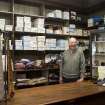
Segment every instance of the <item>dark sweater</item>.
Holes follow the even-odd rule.
[[[85,71],[85,61],[83,52],[81,48],[76,48],[75,50],[71,50],[71,49],[68,50],[63,53],[62,62],[62,68],[61,73],[62,71],[62,76],[66,78],[76,78],[80,77],[81,73],[83,73],[84,75]]]

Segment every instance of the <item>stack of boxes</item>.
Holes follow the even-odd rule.
[[[0,29],[3,30],[5,29],[5,19],[0,19]]]
[[[3,30],[8,31],[12,31],[13,29],[13,25],[6,25],[6,20],[4,19],[0,19],[0,29]]]
[[[47,14],[46,15],[47,17],[58,18],[62,19],[69,20],[69,16],[70,18],[69,13],[68,11],[55,10],[49,10]]]
[[[45,50],[45,36],[37,36],[37,38],[38,50],[41,51]]]
[[[23,32],[24,24],[24,17],[18,17],[20,16],[16,17],[16,25],[15,30],[18,31]]]
[[[34,26],[32,28],[32,24],[31,17],[25,17],[27,16],[23,17],[17,16],[16,21],[16,26],[15,30],[17,31],[24,32],[22,31],[27,32],[33,32],[38,33],[36,32],[41,33],[45,33],[44,23],[44,19],[42,18],[35,19],[33,23]]]
[[[22,39],[23,41],[24,50],[37,50],[37,41],[36,37],[25,36],[24,35]]]
[[[76,25],[74,24],[70,24],[69,27],[70,35],[76,35]]]
[[[34,27],[37,27],[38,31],[38,33],[45,33],[44,22],[44,18],[37,18],[39,19],[35,19],[34,22]]]
[[[31,32],[31,25],[32,27],[31,22],[31,17],[24,17],[24,32]]]
[[[52,38],[54,39],[51,39],[47,38],[46,41],[46,50],[55,50],[56,48],[56,39]]]
[[[54,10],[54,12],[55,18],[59,18],[62,19],[62,11],[60,10]]]
[[[65,11],[63,11],[63,19],[68,20],[70,19],[69,12]]]
[[[21,40],[15,40],[15,50],[23,50],[23,41]]]
[[[88,18],[88,27],[90,27],[94,26],[94,21],[91,17],[89,20]]]

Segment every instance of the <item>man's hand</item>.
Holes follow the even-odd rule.
[[[61,85],[63,82],[63,80],[61,76],[59,82]]]
[[[77,80],[77,82],[81,82],[85,79],[83,78],[81,78]]]

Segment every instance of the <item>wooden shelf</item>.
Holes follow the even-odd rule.
[[[21,34],[26,35],[36,35],[34,34],[39,35],[45,35],[45,33],[41,33],[31,32],[26,32],[22,31],[24,32],[19,31],[15,31],[15,34],[18,34],[23,35]]]
[[[12,12],[4,11],[0,11],[0,14],[8,15],[12,15],[14,13]]]
[[[21,73],[22,72],[26,73],[27,72],[31,72],[42,71],[46,71],[50,69],[46,68],[40,68],[42,69],[38,68],[36,69],[26,69],[14,70],[14,72]]]
[[[45,17],[45,21],[49,21],[58,22],[67,22],[65,21],[69,22],[70,21],[65,19],[59,18],[47,17]]]
[[[96,43],[105,43],[105,41],[93,41]]]
[[[105,56],[105,52],[103,53],[97,53],[94,55],[99,56]]]
[[[44,16],[34,15],[27,14],[21,13],[14,13],[15,16],[27,16],[37,18],[46,18]]]

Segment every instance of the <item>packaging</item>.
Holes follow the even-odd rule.
[[[25,23],[21,22],[16,21],[16,27],[24,27],[24,24]]]
[[[15,50],[23,50],[23,41],[21,40],[15,40]]]
[[[13,25],[5,25],[5,31],[12,31],[13,29]]]
[[[38,33],[45,33],[45,28],[38,28]]]
[[[18,31],[23,32],[23,27],[15,27],[15,31]]]
[[[0,19],[0,29],[3,30],[4,30],[5,26],[5,19]]]
[[[69,12],[65,11],[63,13],[63,19],[69,20],[70,19]]]
[[[88,27],[90,27],[94,26],[94,21],[91,17],[89,20],[88,18]]]
[[[45,16],[50,17],[54,18],[55,16],[53,11],[48,13],[46,13],[48,14]]]
[[[35,19],[34,22],[34,27],[40,28],[44,28],[44,18],[37,18],[39,19]]]
[[[54,34],[63,34],[63,33],[62,29],[56,29],[58,30],[54,30]]]
[[[31,28],[32,25],[31,22],[25,22],[24,25],[24,29],[26,27]]]
[[[76,29],[77,32],[76,32],[78,36],[83,36],[83,30],[81,29]]]
[[[16,19],[17,22],[24,23],[24,17],[17,16]]]
[[[41,42],[45,41],[45,36],[37,36],[37,38],[38,42],[43,41]]]
[[[63,31],[64,36],[65,35],[69,35],[69,27],[63,27],[62,29]]]
[[[24,32],[31,32],[31,27],[24,27]]]
[[[48,28],[47,30],[46,28],[46,33],[51,34],[55,33],[53,32],[53,28]]]
[[[60,10],[54,10],[55,19],[56,18],[60,18],[61,20],[62,16],[62,11]]]
[[[31,17],[24,16],[24,22],[27,23],[31,22]]]
[[[31,27],[31,32],[33,32],[37,33],[38,32],[38,28],[34,27]]]

